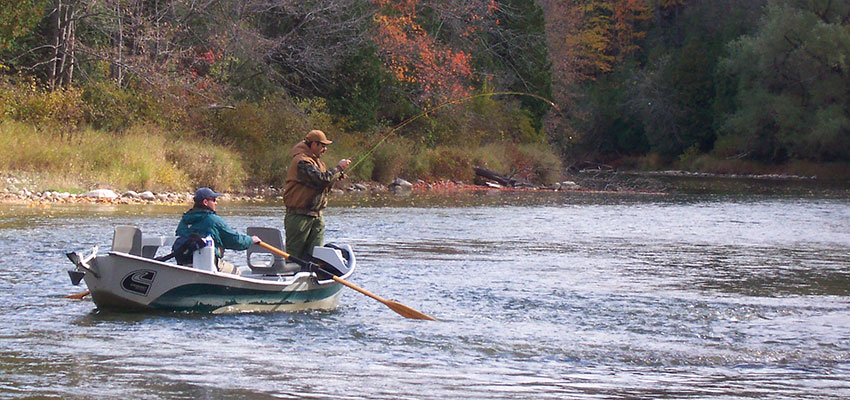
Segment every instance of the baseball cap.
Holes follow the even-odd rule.
[[[213,199],[223,195],[221,193],[217,193],[210,189],[211,188],[203,187],[197,190],[194,195],[194,202],[200,202],[206,199]]]
[[[309,142],[319,142],[327,145],[332,143],[332,141],[328,140],[324,132],[320,130],[312,130],[306,135],[305,140]]]

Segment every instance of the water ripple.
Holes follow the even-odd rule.
[[[114,225],[135,224],[145,231],[170,235],[183,208],[56,208],[46,213],[17,208],[0,212],[0,246],[8,261],[0,273],[0,398],[186,398],[501,399],[767,398],[838,399],[850,397],[850,302],[850,275],[846,269],[850,245],[850,203],[843,199],[749,198],[714,196],[567,196],[559,194],[517,205],[513,199],[480,196],[421,207],[386,205],[330,208],[327,219],[327,241],[351,243],[358,255],[359,269],[351,281],[373,292],[440,318],[440,323],[404,320],[381,304],[350,290],[344,293],[338,310],[224,315],[180,313],[121,314],[94,310],[91,302],[67,300],[62,296],[83,290],[67,283],[65,251],[108,246]],[[221,214],[242,232],[248,226],[281,226],[282,206],[243,206],[224,203]],[[227,252],[226,259],[243,264],[244,253]]]

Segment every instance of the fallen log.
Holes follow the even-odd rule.
[[[507,177],[494,171],[484,168],[474,166],[473,169],[477,176],[494,181],[505,187],[514,187],[517,182],[512,178]]]

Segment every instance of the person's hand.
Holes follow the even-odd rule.
[[[253,243],[256,244],[260,243],[261,241],[261,239],[257,236],[252,236]]]
[[[350,165],[351,161],[348,159],[343,159],[341,160],[340,160],[337,166],[340,170],[340,171],[344,170]]]

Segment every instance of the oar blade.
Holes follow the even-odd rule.
[[[437,321],[438,320],[418,311],[399,303],[385,299],[355,285],[339,277],[342,273],[335,268],[329,265],[321,265],[299,259],[275,247],[261,241],[258,244],[262,247],[267,249],[283,257],[288,260],[293,261],[310,271],[317,273],[317,275],[327,275],[323,279],[331,279],[385,304],[394,311],[406,318]],[[330,272],[325,268],[332,269]]]
[[[414,309],[397,302],[387,300],[383,303],[402,316],[409,319],[415,319],[437,321],[437,319],[420,312]]]
[[[81,299],[90,294],[90,291],[87,290],[81,293],[64,296],[67,298],[72,299]]]

